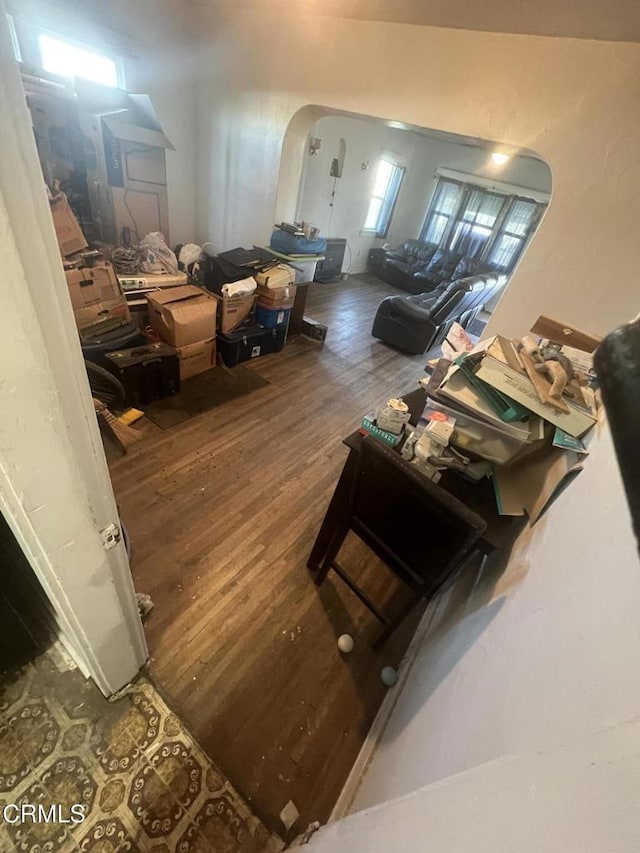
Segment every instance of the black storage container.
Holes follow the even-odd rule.
[[[223,334],[217,335],[218,352],[224,364],[228,367],[232,367],[238,364],[260,356],[279,351],[283,348],[286,337],[286,326],[269,329],[255,325]]]
[[[155,343],[147,345],[111,352],[106,355],[106,366],[120,381],[124,387],[126,395],[125,402],[131,406],[140,406],[162,398],[176,394],[180,389],[179,357],[175,349],[164,343]]]

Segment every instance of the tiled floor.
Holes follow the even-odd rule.
[[[60,671],[51,655],[45,655],[0,686],[0,851],[27,853],[51,853],[55,851],[93,853],[256,853],[281,849],[281,842],[269,833],[196,744],[179,719],[168,708],[148,680],[142,677],[119,701],[109,702],[76,670]],[[61,817],[69,819],[71,804],[83,804],[86,816],[82,823],[9,823],[1,818],[3,807],[10,802],[61,806]],[[8,813],[11,820],[16,816],[15,808]]]

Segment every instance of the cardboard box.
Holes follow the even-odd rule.
[[[281,309],[293,307],[297,289],[295,285],[289,285],[289,286],[277,288],[268,288],[264,286],[259,286],[257,291],[258,297],[258,303],[267,308],[279,308]]]
[[[283,264],[279,264],[261,273],[256,273],[254,277],[259,286],[270,289],[286,287],[294,284],[295,276],[295,270],[290,266]]]
[[[580,456],[573,451],[544,446],[528,456],[505,465],[493,466],[493,482],[498,510],[501,515],[513,516],[528,515],[531,525],[535,524],[561,492],[565,490],[583,468]]]
[[[180,361],[180,378],[181,382],[194,376],[204,372],[216,366],[216,338],[198,342],[181,347],[177,349]]]
[[[252,316],[256,300],[256,292],[249,294],[238,294],[231,296],[217,296],[218,308],[217,316],[218,322],[218,331],[225,332],[235,329]]]
[[[187,285],[147,294],[150,324],[159,334],[164,341],[179,349],[194,344],[210,340],[216,336],[216,315],[217,299],[211,294],[198,287]]]
[[[78,330],[85,333],[92,327],[98,328],[109,323],[116,327],[130,320],[130,312],[124,295],[122,294],[118,280],[111,264],[102,260],[91,267],[81,266],[69,268],[65,272],[75,319]]]
[[[59,247],[62,256],[66,257],[87,248],[88,244],[77,220],[64,195],[60,195],[50,201],[50,205],[54,226]]]

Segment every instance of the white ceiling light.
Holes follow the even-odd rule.
[[[499,165],[503,165],[510,159],[510,155],[498,151],[496,151],[491,154],[491,158],[494,164]]]

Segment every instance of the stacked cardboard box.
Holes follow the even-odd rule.
[[[86,338],[111,328],[116,328],[130,320],[130,312],[112,265],[96,253],[86,254],[67,259],[65,273],[76,324],[81,337]]]
[[[64,194],[59,195],[50,199],[50,207],[59,248],[63,258],[86,249],[88,245],[83,232]]]
[[[216,363],[216,318],[217,302],[214,296],[198,287],[189,285],[152,293],[147,295],[150,324],[163,340],[177,350],[180,360],[180,379],[183,381],[214,367]]]
[[[50,199],[50,207],[56,236],[63,261],[67,283],[77,328],[82,338],[89,338],[96,334],[121,325],[130,320],[130,312],[113,267],[98,251],[90,250],[81,228],[63,193]]]
[[[253,318],[256,300],[255,284],[253,279],[249,279],[254,289],[251,293],[238,293],[228,296],[226,295],[216,296],[218,304],[217,326],[219,332],[226,333],[250,322]]]
[[[294,284],[295,272],[292,268],[283,264],[281,264],[255,276],[258,285],[257,292],[258,305],[269,310],[283,310],[292,308],[295,300],[296,290],[296,285]]]

